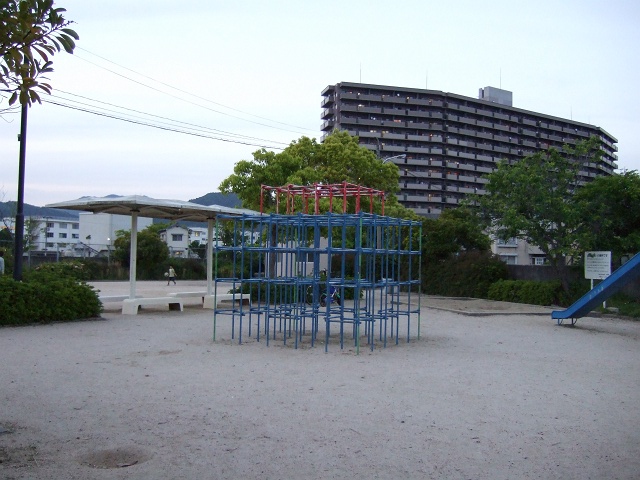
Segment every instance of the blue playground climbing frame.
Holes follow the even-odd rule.
[[[232,302],[226,306],[215,305],[213,335],[215,341],[218,318],[231,318],[232,339],[242,343],[245,334],[268,344],[277,340],[297,348],[302,344],[313,346],[322,341],[327,352],[330,343],[339,343],[341,350],[347,342],[352,342],[357,354],[363,341],[373,350],[377,341],[385,348],[390,342],[398,343],[401,336],[409,342],[413,335],[420,337],[421,223],[369,213],[358,212],[353,214],[341,213],[313,214],[248,214],[240,217],[219,215],[216,228],[220,233],[223,222],[228,222],[233,238],[233,245],[223,245],[216,240],[215,253],[215,295],[231,292],[250,296],[249,302]],[[218,271],[220,256],[232,259],[230,270]],[[417,322],[416,332],[411,331],[412,315]]]

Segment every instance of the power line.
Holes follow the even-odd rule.
[[[93,114],[99,116],[105,117],[158,129],[178,133],[204,138],[238,144],[258,147],[268,149],[284,150],[282,147],[276,147],[255,143],[211,136],[191,131],[187,131],[169,127],[118,116],[69,105],[49,100],[43,100],[43,102],[62,107]]]
[[[235,133],[181,121],[158,115],[152,114],[138,110],[120,106],[115,104],[94,99],[84,96],[75,94],[61,90],[57,91],[73,97],[77,97],[82,99],[116,108],[122,110],[141,114],[145,116],[170,121],[169,125],[174,124],[184,125],[188,127],[193,127],[197,130],[216,132],[221,135],[259,141],[264,142],[284,145],[288,145],[287,143],[250,136]],[[121,112],[79,101],[72,98],[65,98],[52,94],[51,98],[57,98],[62,101],[71,102],[88,107],[122,115]],[[133,118],[145,118],[143,117],[137,117],[132,115]]]
[[[75,57],[127,80],[160,93],[213,112],[269,128],[292,132],[298,134],[301,132],[282,128],[254,121],[204,106],[200,104],[169,93],[134,79],[105,67],[80,56],[74,55]],[[142,77],[180,92],[207,102],[250,116],[285,126],[305,131],[312,132],[313,130],[306,128],[293,125],[248,113],[238,109],[221,104],[181,89],[148,76],[126,67],[80,47],[77,48],[108,62]]]

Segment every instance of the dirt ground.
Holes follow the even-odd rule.
[[[476,300],[421,297],[420,335],[417,339],[417,314],[412,317],[409,343],[404,335],[384,348],[378,340],[373,351],[363,345],[358,356],[349,334],[343,350],[333,335],[326,354],[323,340],[311,347],[307,336],[297,350],[280,336],[268,345],[245,334],[242,345],[231,339],[231,321],[217,317],[217,342],[212,342],[213,312],[191,301],[182,312],[147,308],[134,316],[121,316],[118,303],[111,304],[100,320],[0,329],[0,479],[329,479],[356,478],[403,479],[639,479],[640,466],[640,322],[616,318],[590,317],[580,319],[575,327],[556,326],[547,308]],[[139,282],[138,292],[145,295],[203,288],[202,282],[181,282],[169,288],[164,283]],[[127,283],[96,283],[102,294],[128,293]]]

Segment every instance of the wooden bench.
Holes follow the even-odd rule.
[[[174,297],[144,297],[132,299],[128,298],[123,300],[122,314],[135,315],[142,306],[157,305],[168,305],[169,310],[176,310],[183,311],[183,305],[182,301]]]

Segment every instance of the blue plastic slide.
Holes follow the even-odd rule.
[[[575,324],[577,319],[584,316],[608,298],[617,292],[627,283],[640,276],[640,252],[624,264],[568,308],[562,311],[553,311],[551,315],[553,319],[557,319],[558,325],[562,324],[564,319],[571,319],[571,325]]]

